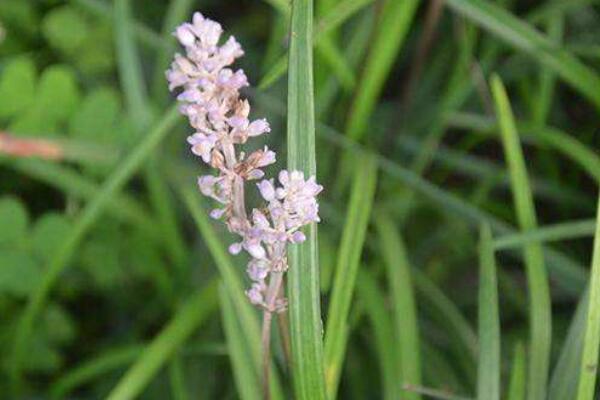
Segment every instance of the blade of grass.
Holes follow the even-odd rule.
[[[364,304],[366,313],[370,321],[373,332],[374,345],[379,363],[380,373],[383,389],[383,394],[382,399],[387,400],[395,400],[399,391],[399,383],[397,379],[397,364],[396,349],[394,341],[395,337],[391,320],[386,304],[382,288],[380,288],[373,276],[367,269],[361,269],[358,274],[357,288],[360,301]]]
[[[288,287],[294,389],[296,400],[317,400],[326,398],[323,365],[322,325],[320,303],[317,231],[316,224],[312,223],[306,230],[306,242],[289,247],[289,258]],[[287,128],[288,150],[288,169],[301,171],[307,176],[316,175],[315,144],[312,38],[313,8],[312,0],[295,0],[292,4],[288,84],[288,124]]]
[[[507,396],[507,400],[525,400],[526,388],[526,358],[524,346],[521,342],[517,342],[514,348],[512,365],[510,378],[508,386]]]
[[[596,220],[590,220],[576,221],[544,226],[537,229],[526,232],[503,236],[495,239],[493,245],[495,250],[502,250],[514,247],[521,247],[531,243],[537,243],[553,241],[560,241],[590,236],[594,235],[596,224]]]
[[[510,181],[508,173],[501,165],[486,158],[471,154],[467,152],[438,145],[435,152],[431,154],[433,161],[448,168],[448,173],[459,173],[470,178],[476,179],[491,187],[501,186],[502,188],[509,187]],[[537,176],[531,176],[531,182],[534,193],[544,199],[552,200],[558,204],[570,205],[574,207],[585,207],[588,203],[580,191],[571,190],[545,177]],[[396,139],[401,150],[412,156],[419,154],[425,145],[424,141],[415,139],[407,135],[399,135]]]
[[[346,64],[345,57],[339,51],[334,43],[323,43],[323,41],[327,42],[327,34],[334,30],[362,8],[374,0],[345,0],[329,11],[320,19],[317,22],[319,29],[313,37],[313,45],[319,46],[319,51],[328,57],[327,61],[332,69],[337,75],[340,82],[344,82],[353,86],[355,80],[353,69]],[[258,85],[258,89],[266,90],[283,76],[288,68],[288,61],[286,56],[282,56],[264,73]]]
[[[549,400],[575,399],[577,395],[580,367],[582,356],[589,295],[589,287],[582,295],[579,301],[557,361],[553,371],[549,387]]]
[[[114,0],[115,41],[117,52],[118,69],[122,90],[125,95],[128,111],[131,116],[138,135],[142,135],[153,116],[149,103],[142,68],[142,64],[133,34],[133,21],[130,10],[131,6],[130,0]],[[153,157],[147,165],[144,177],[148,188],[151,202],[161,228],[165,235],[166,249],[175,267],[182,275],[185,258],[185,247],[180,235],[176,217],[172,210],[172,199],[164,181],[158,169],[158,161]]]
[[[566,82],[600,109],[600,79],[594,71],[582,63],[571,54],[523,21],[491,2],[479,0],[449,0],[445,3],[452,9],[483,28],[512,46],[528,54],[534,59],[555,72]]]
[[[114,24],[115,42],[120,81],[125,95],[128,110],[134,123],[140,130],[146,127],[150,121],[152,117],[148,104],[144,80],[143,80],[141,64],[133,37],[133,28],[131,22],[130,8],[131,8],[130,0],[114,0]]]
[[[554,93],[556,77],[554,73],[546,67],[542,67],[539,76],[538,89],[533,103],[532,116],[533,123],[541,126],[545,125],[549,113],[551,109]],[[561,14],[550,16],[545,23],[550,40],[558,44],[561,44],[564,29],[563,18]]]
[[[87,383],[93,382],[97,378],[133,363],[142,353],[147,346],[140,344],[136,344],[120,348],[104,350],[100,351],[99,355],[85,361],[65,374],[50,387],[49,392],[50,398],[55,399],[59,399],[70,398],[66,396],[79,387],[83,386]],[[199,345],[195,344],[188,345],[184,350],[182,355],[189,357],[195,357],[208,355],[217,356],[227,355],[224,344],[216,343],[207,343],[205,342]]]
[[[82,365],[63,377],[50,387],[50,398],[57,399],[66,398],[70,392],[84,383],[115,369],[127,365],[137,358],[145,348],[141,345],[134,345],[126,347],[104,352],[99,356],[88,363]]]
[[[364,11],[360,17],[350,35],[345,40],[347,44],[344,50],[345,59],[349,62],[355,71],[367,50],[375,14],[373,7]],[[340,86],[336,80],[329,79],[324,84],[322,88],[317,88],[316,110],[317,120],[321,119],[328,114],[340,90]],[[333,162],[332,157],[329,157],[329,163]]]
[[[377,215],[376,224],[381,245],[381,252],[386,268],[386,277],[391,289],[393,318],[395,328],[394,335],[397,339],[396,347],[398,354],[396,379],[400,384],[400,390],[404,385],[421,386],[421,373],[419,331],[417,317],[417,312],[412,284],[411,269],[403,240],[393,223],[390,215],[382,213]],[[403,396],[408,400],[416,400],[420,399],[419,393],[408,392]]]
[[[374,0],[344,0],[338,2],[326,13],[317,21],[315,29],[316,41],[318,41],[322,36],[335,30],[360,10],[374,2]]]
[[[419,1],[415,0],[386,0],[380,13],[381,19],[377,25],[377,32],[373,39],[372,44],[357,91],[350,109],[346,127],[346,134],[352,139],[357,140],[361,139],[369,122],[369,118],[372,113],[383,86],[393,64],[402,46],[407,33],[412,23]]]
[[[173,400],[189,400],[186,384],[184,367],[182,359],[180,355],[175,355],[169,365],[169,377],[171,389],[172,396]]]
[[[598,355],[600,347],[600,196],[598,196],[598,204],[597,219],[591,270],[590,281],[590,285],[585,333],[584,337],[583,354],[581,361],[577,399],[580,400],[592,400],[595,396],[596,379],[598,367]]]
[[[531,139],[540,140],[542,144],[546,144],[576,163],[600,184],[600,159],[594,150],[592,150],[572,136],[553,127],[538,127],[523,123],[519,123],[516,128],[524,133],[523,139]],[[490,135],[496,134],[497,126],[496,121],[485,117],[471,114],[456,113],[449,117],[452,126],[468,129],[474,132]]]
[[[356,161],[355,177],[350,198],[337,259],[337,263],[331,292],[327,323],[325,333],[325,358],[327,391],[330,398],[335,398],[338,386],[348,338],[347,325],[355,285],[375,193],[377,174],[377,168],[373,158],[368,156],[361,156]]]
[[[528,382],[528,399],[539,400],[545,399],[547,387],[551,339],[551,304],[548,279],[542,249],[539,243],[532,243],[524,247],[524,253],[530,304],[530,340]],[[520,145],[519,139],[507,94],[499,77],[493,76],[491,82],[491,86],[500,127],[500,131],[506,159],[511,177],[515,207],[517,216],[521,230],[527,232],[537,228],[534,202],[532,197],[524,159]]]
[[[172,195],[159,168],[161,164],[157,158],[152,158],[146,167],[144,176],[153,210],[155,211],[157,221],[163,236],[163,241],[173,266],[179,273],[181,278],[185,273],[185,264],[187,256],[187,252],[185,243],[181,235],[181,230],[179,226],[173,203]]]
[[[246,400],[260,400],[262,397],[260,380],[256,373],[256,371],[248,367],[253,361],[243,334],[243,327],[241,323],[237,318],[236,312],[232,301],[228,292],[222,284],[219,291],[223,326],[227,341],[227,345],[229,352],[232,365],[233,374],[237,389],[237,392],[241,399]]]
[[[487,225],[483,225],[481,229],[479,250],[480,264],[479,294],[478,303],[478,318],[480,349],[479,353],[478,368],[477,400],[500,400],[500,393],[501,362],[500,357],[500,322],[498,300],[498,291],[496,273],[496,267],[494,251],[492,244],[492,237],[491,228]]]
[[[137,360],[128,370],[109,394],[106,400],[122,400],[138,398],[158,371],[183,344],[216,307],[217,301],[217,282],[213,280],[200,291],[194,294],[181,308],[173,318],[152,341]]]
[[[345,90],[350,91],[356,86],[356,78],[353,70],[351,66],[347,61],[343,53],[339,51],[335,43],[329,37],[325,37],[315,46],[318,53],[322,58]]]
[[[422,306],[437,323],[439,327],[444,329],[451,341],[453,348],[453,354],[457,362],[464,371],[468,378],[474,374],[478,351],[477,337],[469,323],[461,311],[446,295],[443,291],[428,278],[426,274],[419,269],[414,268],[411,272],[414,280],[416,290],[420,297]]]
[[[319,131],[328,142],[341,147],[356,154],[371,154],[376,160],[382,171],[406,185],[420,194],[424,198],[435,205],[443,205],[444,211],[458,216],[473,226],[477,226],[484,222],[489,223],[494,232],[504,235],[514,232],[514,228],[487,212],[473,205],[454,194],[443,189],[390,159],[368,150],[362,145],[351,140],[328,126],[321,124]],[[544,250],[548,259],[549,266],[558,286],[569,294],[579,296],[586,284],[586,272],[582,266],[560,252],[546,246]]]
[[[16,333],[13,349],[11,369],[12,382],[19,383],[25,347],[29,344],[34,323],[43,307],[52,288],[68,264],[77,248],[89,230],[97,221],[116,194],[134,174],[175,124],[178,118],[178,110],[174,107],[168,111],[141,141],[106,180],[103,184],[100,192],[90,201],[76,221],[69,236],[48,263],[40,285],[30,294],[26,307],[20,319]]]

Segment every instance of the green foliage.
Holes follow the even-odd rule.
[[[56,8],[44,16],[42,23],[42,31],[51,46],[69,55],[75,55],[78,50],[81,49],[89,34],[88,27],[82,14],[75,8],[68,6]]]
[[[0,78],[0,118],[7,118],[12,117],[29,108],[34,101],[36,81],[36,70],[33,61],[28,57],[16,57],[8,62],[5,67]]]
[[[289,248],[288,311],[272,321],[271,399],[468,399],[597,399],[598,289],[597,191],[600,180],[598,141],[600,19],[596,0],[528,2],[472,0],[422,1],[411,0],[266,0],[262,2],[90,0],[0,0],[0,349],[0,398],[259,399],[262,368],[260,313],[246,301],[246,257],[228,255],[227,246],[237,239],[207,214],[214,204],[199,195],[194,180],[208,170],[188,152],[185,137],[193,131],[171,105],[163,72],[179,47],[171,32],[197,9],[217,21],[243,45],[246,56],[234,65],[246,72],[252,86],[244,91],[252,105],[252,119],[267,117],[273,130],[256,144],[277,150],[278,160],[266,176],[288,167],[316,175],[324,190],[320,197],[320,225],[306,229],[307,243]],[[5,151],[26,151],[55,145],[62,153],[56,161],[19,157]],[[256,206],[253,184],[248,184],[248,208]]]
[[[35,90],[35,96],[30,106],[17,116],[9,127],[10,131],[16,134],[27,136],[57,135],[61,126],[66,122],[76,109],[80,100],[79,90],[73,70],[66,66],[57,65],[49,67],[42,72]]]
[[[0,246],[19,246],[25,241],[29,223],[29,218],[26,209],[22,202],[15,198],[11,197],[2,197],[0,200]]]

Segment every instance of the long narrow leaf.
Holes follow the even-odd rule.
[[[472,225],[477,226],[484,222],[489,223],[493,231],[505,235],[514,232],[514,228],[487,212],[464,200],[460,197],[436,185],[390,159],[369,151],[363,146],[349,139],[343,135],[324,125],[320,125],[320,131],[328,141],[356,154],[370,154],[376,159],[382,171],[413,189],[429,202],[438,205],[443,205],[444,211],[458,216]],[[578,297],[585,287],[587,276],[585,269],[580,264],[575,262],[564,254],[546,245],[544,249],[551,272],[556,279],[556,284],[563,290]]]
[[[526,359],[524,345],[519,341],[515,346],[513,354],[510,379],[509,382],[507,396],[507,400],[525,400],[526,388]]]
[[[359,157],[356,163],[356,173],[345,220],[345,224],[339,249],[335,274],[332,289],[327,323],[325,333],[325,356],[327,389],[330,398],[334,398],[337,390],[348,339],[347,324],[363,247],[375,192],[377,172],[376,164],[371,156]]]
[[[399,357],[397,364],[399,368],[395,377],[400,384],[399,391],[405,386],[421,386],[421,372],[419,330],[411,273],[411,269],[406,252],[406,248],[402,239],[396,228],[393,224],[390,216],[382,213],[377,216],[377,223],[378,235],[381,245],[381,250],[386,267],[387,277],[391,290],[393,317],[395,328],[394,333],[397,338],[397,350]],[[406,392],[404,396],[407,400],[417,400],[421,398],[417,392]]]
[[[318,31],[315,32],[313,39],[314,45],[319,45],[323,40],[327,38],[327,33],[332,31],[365,6],[375,0],[346,0],[337,4],[337,6],[327,12],[317,23]],[[284,75],[288,67],[287,58],[284,56],[276,61],[272,65],[263,76],[260,81],[258,87],[263,90],[268,88]],[[340,52],[335,48],[336,54],[333,59],[329,59],[330,65],[337,73],[342,82],[349,79],[354,80],[354,76],[351,69],[346,66],[336,67],[336,63],[344,62]],[[332,48],[331,43],[328,47],[326,44],[322,51],[326,51],[327,47]]]
[[[551,340],[551,308],[549,286],[541,245],[537,243],[532,243],[524,247],[524,253],[528,284],[530,307],[530,340],[528,380],[528,398],[534,400],[541,400],[546,398]],[[491,82],[504,150],[511,177],[515,207],[517,216],[521,229],[526,232],[537,228],[535,209],[531,192],[524,159],[508,98],[503,85],[499,77],[494,75]]]
[[[563,343],[559,356],[551,377],[549,388],[549,400],[575,399],[577,395],[580,367],[582,356],[589,296],[589,289],[586,289],[579,301],[575,312],[569,327],[566,338]]]
[[[217,288],[216,281],[212,281],[204,288],[189,299],[166,327],[161,331],[133,365],[128,370],[108,396],[107,400],[124,400],[137,398],[162,366],[168,361],[171,356],[189,337],[206,318],[211,310],[216,309],[217,299]]]
[[[485,225],[481,227],[479,255],[480,259],[479,300],[478,321],[480,346],[478,368],[477,400],[500,400],[500,377],[501,373],[500,358],[500,323],[498,301],[498,294],[495,257],[492,245],[492,236],[490,227]]]
[[[247,346],[247,342],[244,337],[243,332],[243,327],[240,321],[238,320],[233,302],[225,286],[221,285],[219,292],[224,331],[227,339],[227,344],[232,364],[234,378],[240,398],[244,400],[261,400],[260,381],[255,369],[247,367],[252,364],[252,357]]]
[[[568,222],[540,227],[537,229],[526,232],[503,236],[494,241],[494,250],[501,250],[514,247],[520,247],[530,243],[539,242],[560,241],[590,236],[594,235],[595,230],[597,225],[596,220],[589,220]]]
[[[371,273],[365,269],[361,269],[358,274],[358,280],[357,287],[361,303],[364,304],[366,313],[370,321],[374,336],[373,340],[379,362],[380,372],[383,389],[383,400],[395,400],[400,389],[397,377],[397,352],[394,340],[395,336],[389,313],[387,309],[383,291],[379,286]]]
[[[561,47],[555,44],[542,34],[523,21],[519,19],[492,2],[480,0],[447,0],[447,5],[467,18],[516,48],[525,52],[538,61],[557,73],[560,77],[592,102],[596,107],[600,109],[600,79],[596,73]]]
[[[130,112],[134,123],[139,129],[145,128],[150,121],[152,116],[148,103],[146,90],[142,72],[141,62],[138,55],[133,35],[133,24],[131,23],[130,0],[114,0],[114,21],[115,39],[119,72],[119,77],[129,112]]]
[[[600,197],[599,195],[598,204],[597,219],[591,270],[589,296],[588,302],[587,315],[583,349],[579,378],[578,394],[577,396],[578,400],[591,400],[594,398],[596,379],[598,368],[598,354],[600,346]]]
[[[293,377],[296,400],[317,400],[326,398],[324,380],[323,359],[322,326],[320,304],[317,228],[313,222],[306,230],[306,241],[299,245],[289,246],[289,306],[293,369]],[[288,96],[288,167],[292,170],[300,170],[306,175],[316,175],[313,75],[312,38],[313,8],[312,0],[295,0],[292,5],[291,32],[291,39],[289,55]]]
[[[361,139],[369,122],[369,118],[372,113],[385,81],[402,45],[413,20],[419,1],[415,0],[386,0],[381,11],[381,19],[378,23],[378,29],[373,41],[356,94],[350,110],[345,133],[351,138],[357,140]]]

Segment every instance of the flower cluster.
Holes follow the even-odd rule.
[[[286,249],[288,243],[299,243],[305,241],[305,236],[300,229],[305,225],[319,221],[316,197],[322,190],[313,177],[305,178],[303,172],[282,170],[278,176],[279,185],[273,180],[262,179],[265,175],[262,169],[276,162],[276,154],[266,146],[247,155],[237,148],[251,138],[270,132],[270,126],[265,119],[249,120],[250,106],[247,100],[240,98],[240,89],[248,85],[247,77],[242,69],[234,70],[229,68],[235,60],[244,54],[240,45],[232,35],[224,44],[219,45],[222,30],[221,25],[195,12],[192,23],[184,23],[176,29],[175,35],[185,50],[185,55],[176,54],[175,58],[166,74],[170,91],[180,90],[177,98],[180,103],[180,110],[188,119],[195,132],[187,140],[192,152],[217,171],[216,175],[199,176],[198,183],[201,193],[215,200],[220,206],[210,212],[211,217],[224,220],[230,232],[239,235],[240,240],[229,247],[231,254],[237,254],[244,250],[251,256],[246,270],[253,283],[247,294],[251,302],[271,312],[282,311],[286,305],[285,299],[280,295],[281,276],[288,268]],[[248,215],[245,203],[245,182],[259,180],[257,187],[266,204],[263,208],[255,208]]]

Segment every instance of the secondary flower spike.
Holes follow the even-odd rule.
[[[185,23],[178,27],[174,34],[185,50],[185,55],[177,54],[166,74],[170,91],[179,91],[180,112],[188,118],[194,132],[187,140],[193,153],[215,170],[215,174],[200,176],[197,181],[201,193],[215,200],[220,205],[210,212],[211,217],[224,220],[230,232],[239,236],[239,240],[229,246],[230,253],[235,254],[245,251],[251,256],[246,271],[253,283],[246,293],[250,301],[271,313],[285,310],[286,301],[280,293],[281,276],[288,268],[286,251],[288,243],[300,243],[306,239],[300,228],[313,222],[319,222],[317,196],[323,189],[313,176],[306,178],[302,172],[281,170],[278,175],[278,184],[272,179],[264,179],[264,168],[276,162],[276,154],[266,146],[247,155],[240,148],[250,138],[270,132],[270,127],[266,119],[249,120],[250,106],[248,101],[240,98],[240,89],[249,85],[244,70],[229,68],[245,52],[232,35],[220,46],[222,31],[220,24],[196,12],[191,23]],[[263,208],[254,208],[248,214],[245,203],[245,190],[247,181],[257,181],[256,188],[266,203]]]

